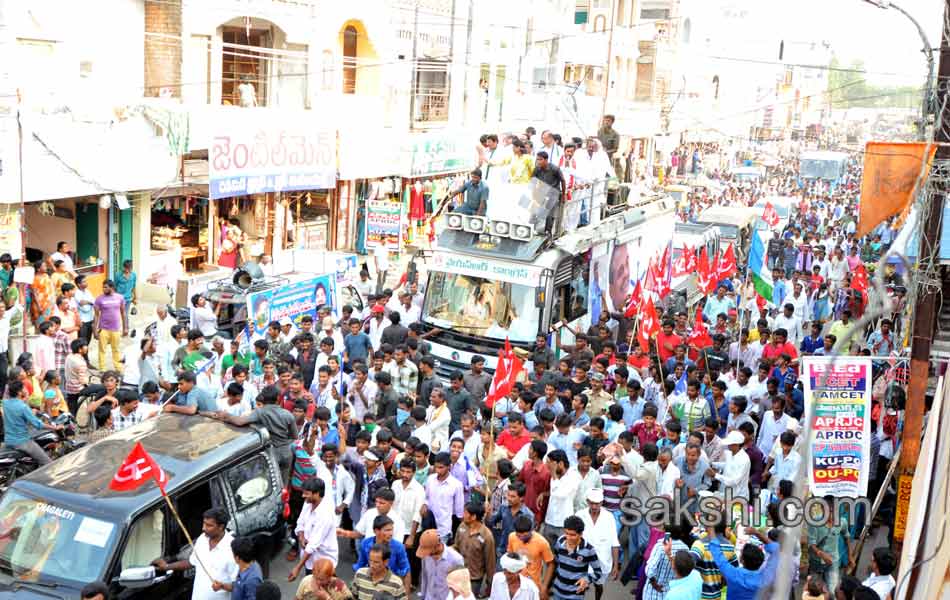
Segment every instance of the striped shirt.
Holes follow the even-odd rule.
[[[352,585],[352,592],[356,600],[372,600],[377,592],[386,592],[390,594],[397,600],[406,600],[405,587],[402,580],[391,572],[387,570],[386,575],[380,582],[373,581],[368,567],[364,567],[356,571]]]
[[[714,561],[711,553],[702,539],[694,541],[690,550],[696,562],[695,567],[699,572],[703,581],[701,598],[705,600],[719,600],[725,584],[721,573]],[[725,557],[734,567],[739,565],[734,546],[730,543],[725,542],[720,545]]]
[[[566,536],[561,536],[555,544],[554,548],[555,562],[554,560],[555,575],[553,583],[553,597],[558,600],[583,600],[586,593],[577,593],[577,582],[582,578],[586,578],[588,582],[600,580],[603,574],[601,565],[593,546],[581,537],[578,547],[573,550],[569,550],[566,545]]]
[[[604,497],[603,508],[612,511],[619,511],[622,499],[621,488],[629,486],[631,482],[631,478],[621,469],[618,473],[612,473],[610,465],[603,467],[601,474],[601,480]]]
[[[645,574],[648,583],[644,586],[643,600],[663,600],[669,588],[669,583],[673,578],[673,570],[671,562],[664,549],[661,540],[654,545],[646,565]],[[671,552],[674,556],[678,551],[688,551],[687,546],[681,541],[677,539],[671,539]],[[654,579],[662,591],[658,591],[648,582]]]

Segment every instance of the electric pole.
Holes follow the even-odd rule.
[[[923,420],[929,372],[931,347],[940,282],[924,281],[915,304],[910,353],[911,361],[899,466],[897,520],[906,518],[909,502],[909,493],[916,466],[919,461]],[[942,172],[941,166],[950,162],[950,111],[943,106],[948,103],[948,86],[950,82],[950,30],[946,24],[950,14],[950,0],[945,0],[944,23],[941,38],[937,83],[934,141],[937,147],[931,175]],[[922,231],[916,272],[927,278],[939,270],[939,251],[942,213],[948,186],[941,177],[935,181],[937,191],[921,216]],[[904,535],[895,535],[895,541],[901,542]],[[914,585],[912,575],[909,584]]]

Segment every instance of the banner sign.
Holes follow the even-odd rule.
[[[810,492],[817,497],[828,495],[839,497],[861,497],[866,495],[870,470],[870,442],[872,366],[870,357],[809,357],[802,358],[805,411],[805,417],[810,424],[809,455],[808,469]]]
[[[859,199],[859,215],[856,235],[861,237],[869,233],[883,221],[905,209],[913,199],[912,195],[922,171],[928,173],[936,151],[936,146],[925,143],[900,143],[868,142],[864,156],[864,166]],[[922,168],[926,160],[927,166]]]
[[[419,135],[412,140],[411,153],[411,167],[410,176],[415,177],[463,171],[477,166],[476,159],[475,146],[471,143],[473,138],[469,133],[453,132],[434,132]]]
[[[269,109],[251,109],[243,108],[238,111],[223,111],[216,114],[216,133],[210,145],[209,164],[209,192],[212,199],[269,192],[334,188],[336,180],[336,131],[330,128],[321,128],[307,122],[313,119],[298,114],[273,111]]]
[[[252,341],[263,337],[269,323],[288,316],[297,327],[304,315],[309,315],[315,319],[318,306],[327,305],[331,307],[331,311],[337,309],[334,305],[334,283],[335,275],[331,274],[289,284],[285,286],[249,294],[246,301],[250,335]]]
[[[467,276],[478,277],[493,281],[503,281],[533,287],[539,287],[541,279],[542,269],[531,266],[509,263],[487,259],[459,255],[446,252],[434,252],[427,264],[429,270],[461,274]]]
[[[22,236],[20,224],[20,215],[18,210],[8,206],[6,214],[0,215],[0,253],[9,253],[15,261],[20,258],[22,251]]]
[[[400,247],[403,203],[386,200],[366,200],[365,234],[365,244],[367,248],[374,248],[382,246],[388,249],[398,251]]]

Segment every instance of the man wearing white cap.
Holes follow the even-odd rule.
[[[603,593],[603,588],[608,578],[616,578],[619,572],[619,554],[620,546],[617,531],[616,521],[612,515],[602,510],[602,506],[604,498],[602,489],[596,488],[587,491],[586,497],[588,508],[579,511],[575,514],[584,522],[584,537],[594,548],[603,569],[602,579],[594,582],[596,600],[600,600]]]
[[[749,499],[749,478],[751,466],[750,458],[743,449],[745,442],[745,437],[740,431],[732,431],[723,439],[723,444],[728,447],[729,451],[724,462],[713,464],[715,468],[711,467],[707,470],[707,475],[714,478],[722,483],[724,487],[723,491],[731,490],[732,498],[738,498]],[[723,471],[718,474],[717,469]]]
[[[537,586],[531,578],[522,574],[527,565],[527,561],[520,555],[515,553],[503,554],[500,560],[501,571],[494,574],[492,582],[490,598],[494,600],[540,600],[540,594]]]

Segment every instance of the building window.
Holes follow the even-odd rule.
[[[344,30],[343,35],[343,94],[354,94],[356,90],[357,76],[358,33],[355,27],[351,26],[347,26]]]
[[[637,76],[635,100],[650,100],[653,94],[654,74],[654,57],[651,55],[642,55],[637,61]]]
[[[225,27],[222,31],[222,104],[238,106],[266,106],[268,97],[268,58],[255,48],[269,48],[270,44],[268,31],[248,29],[237,27]]]
[[[449,63],[445,61],[430,61],[416,60],[414,93],[415,101],[413,118],[414,122],[443,122],[448,120],[449,95],[448,82]]]
[[[605,31],[606,27],[606,17],[603,15],[599,15],[594,18],[593,31],[596,32],[601,32]]]
[[[670,8],[643,8],[640,14],[640,18],[644,20],[665,20],[670,18]]]

